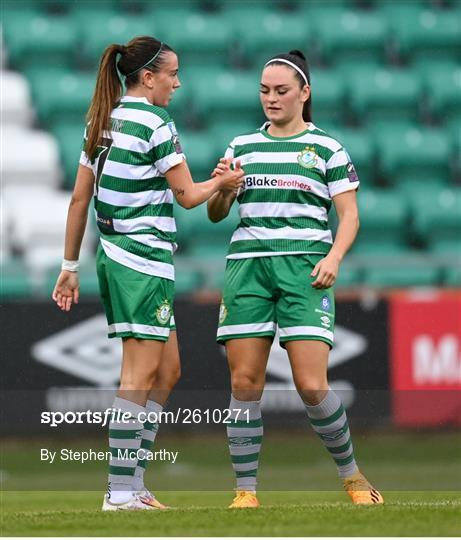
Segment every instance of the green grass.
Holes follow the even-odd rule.
[[[269,429],[262,450],[258,492],[262,507],[256,510],[233,511],[226,509],[232,498],[233,477],[227,453],[225,435],[160,435],[155,446],[181,452],[176,464],[153,463],[148,470],[148,485],[156,490],[157,497],[174,508],[167,512],[137,513],[124,512],[107,514],[99,511],[106,482],[107,464],[99,462],[78,463],[58,462],[53,465],[40,462],[39,448],[105,449],[103,440],[6,441],[2,444],[0,468],[2,472],[1,536],[325,536],[446,536],[461,535],[461,498],[460,435],[456,433],[355,433],[354,443],[360,467],[385,496],[384,507],[354,507],[341,488],[332,463],[319,441],[312,435],[273,433]]]
[[[231,495],[227,492],[172,492],[158,493],[159,499],[176,507],[168,511],[148,513],[138,512],[103,513],[98,511],[101,501],[101,494],[93,492],[12,492],[3,494],[2,536],[384,536],[445,536],[461,534],[460,516],[461,508],[461,498],[452,493],[421,493],[415,492],[385,493],[386,501],[384,507],[356,507],[347,502],[345,494],[338,492],[260,492],[260,500],[263,506],[255,510],[227,510]]]

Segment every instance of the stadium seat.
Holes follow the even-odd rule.
[[[192,102],[198,113],[202,123],[206,125],[212,118],[218,119],[222,122],[227,122],[231,123],[236,119],[255,122],[260,125],[264,119],[259,100],[259,76],[254,72],[225,71],[214,68],[196,71],[195,76],[189,83],[191,87]]]
[[[187,162],[195,182],[200,181],[208,180],[213,169],[217,162],[219,156],[216,152],[214,142],[207,131],[188,131],[182,130],[180,134],[180,143],[185,154]]]
[[[31,85],[31,89],[38,116],[42,124],[49,127],[55,122],[65,120],[74,122],[80,126],[83,132],[85,124],[85,115],[88,109],[95,88],[95,75],[91,74],[55,68],[51,69],[36,69],[28,71],[27,75]]]
[[[175,258],[175,296],[180,295],[193,293],[201,287],[203,282],[203,278],[200,272],[192,270],[186,265],[181,263],[179,256],[178,258]]]
[[[178,54],[180,62],[183,66],[191,62],[201,61],[205,65],[213,63],[227,64],[233,41],[233,29],[219,13],[210,14],[191,10],[175,18],[175,22],[171,25],[171,13],[168,9],[164,11],[156,10],[155,5],[149,17],[159,30],[159,36],[171,46]]]
[[[22,259],[19,258],[3,259],[0,265],[0,272],[1,276],[0,285],[0,298],[3,300],[20,299],[26,297],[30,298],[33,293],[33,286],[29,272]]]
[[[213,223],[208,219],[206,203],[190,210],[179,209],[175,209],[175,216],[177,224],[178,234],[178,242],[182,248],[180,253],[189,255],[194,254],[203,257],[213,256],[220,253],[224,256],[227,252],[228,247],[232,233],[239,221],[238,214],[238,205],[234,204],[231,209],[229,216],[223,220],[217,223]]]
[[[346,76],[348,93],[353,114],[359,123],[367,122],[372,123],[381,120],[391,121],[417,120],[420,114],[420,98],[422,94],[422,87],[419,74],[406,69],[386,68],[363,65],[352,68],[348,71]]]
[[[456,10],[445,9],[445,10],[422,7],[417,4],[405,4],[399,8],[396,2],[382,2],[382,6],[378,6],[383,15],[388,17],[392,32],[394,47],[401,60],[413,62],[426,59],[455,60],[460,59],[460,49],[459,45],[460,35],[460,21]]]
[[[365,282],[368,287],[385,288],[416,287],[436,287],[441,281],[441,273],[439,269],[430,265],[423,265],[405,266],[400,263],[390,266],[381,266],[378,268],[370,268],[365,271]]]
[[[20,74],[15,72],[2,70],[0,73],[2,84],[2,98],[0,101],[0,114],[2,126],[11,125],[20,126],[26,128],[32,124],[33,116],[33,110],[31,104],[29,86],[27,80]]]
[[[92,297],[99,296],[99,285],[96,270],[96,263],[95,259],[90,257],[81,264],[79,268],[80,297]],[[46,297],[50,297],[53,291],[60,272],[60,265],[55,265],[46,270],[43,288],[42,287],[43,293]]]
[[[179,77],[181,87],[175,91],[174,95],[167,107],[168,112],[176,122],[178,129],[182,128],[184,126],[193,122],[193,108],[190,85],[186,84],[183,84],[182,75],[180,70]]]
[[[342,144],[349,154],[357,170],[362,186],[369,186],[373,184],[375,180],[374,176],[376,166],[375,147],[366,130],[360,130],[342,127],[341,126],[324,130],[330,135],[338,140]]]
[[[244,119],[230,123],[228,122],[223,122],[218,118],[217,120],[209,125],[209,132],[214,143],[215,150],[218,157],[222,157],[232,140],[238,135],[242,135],[256,130],[260,128],[262,124],[256,122],[246,121]]]
[[[70,193],[64,193],[44,188],[23,186],[22,189],[16,186],[12,186],[5,190],[4,199],[5,207],[8,208],[8,223],[10,227],[12,248],[18,253],[22,253],[26,264],[33,269],[48,268],[59,263],[62,260],[67,211],[70,200]],[[81,249],[81,257],[82,261],[94,251],[94,231],[88,226]]]
[[[79,30],[79,34],[82,45],[81,52],[83,56],[83,66],[94,70],[98,67],[101,56],[105,48],[112,43],[125,44],[137,35],[156,35],[158,28],[149,13],[140,15],[123,13],[114,10],[102,9],[94,7],[90,7],[76,9],[72,16],[72,22]]]
[[[451,242],[454,248],[457,246],[461,247],[461,188],[455,189],[446,188],[436,193],[423,192],[415,194],[411,203],[414,226],[421,239],[425,240],[432,248],[436,243],[443,242]],[[431,195],[430,199],[427,195]]]
[[[75,178],[79,162],[83,141],[84,126],[77,123],[65,123],[61,122],[53,126],[52,132],[55,137],[59,147],[61,165],[64,173],[64,177],[63,188],[72,189],[75,182]]]
[[[385,61],[387,32],[386,20],[381,19],[375,11],[365,11],[339,8],[334,10],[325,6],[327,2],[313,6],[306,2],[306,16],[312,19],[312,28],[319,46],[321,56],[327,65],[353,65],[365,61]]]
[[[4,37],[10,63],[13,68],[26,69],[37,65],[43,68],[58,65],[65,67],[71,67],[77,50],[77,32],[66,16],[62,17],[51,15],[41,14],[35,11],[25,9],[23,10],[17,9],[5,12],[4,21]]]
[[[422,179],[427,178],[436,179],[445,184],[450,179],[450,150],[449,139],[444,131],[436,128],[420,128],[415,125],[411,127],[399,126],[390,122],[387,126],[383,124],[376,128],[375,142],[378,154],[379,165],[382,176],[390,183],[398,185],[406,179]]]
[[[237,26],[238,36],[238,43],[244,58],[245,63],[260,72],[267,61],[275,55],[294,49],[306,51],[308,40],[312,34],[310,20],[295,13],[285,13],[272,10],[265,13],[261,10],[246,9],[235,15],[236,18],[234,22]],[[259,31],[250,31],[251,27]]]
[[[407,248],[407,230],[408,208],[405,201],[401,199],[396,191],[392,190],[376,189],[372,190],[364,189],[358,191],[358,201],[361,226],[355,248],[356,251],[382,253],[396,252]]]
[[[461,260],[458,259],[458,267],[448,267],[444,269],[443,274],[443,285],[450,287],[457,287],[457,288],[461,287]]]
[[[333,69],[327,70],[318,69],[314,68],[311,73],[312,112],[314,122],[321,128],[324,121],[338,125],[343,124],[346,120],[344,103],[345,97],[345,88],[344,81],[339,72]]]
[[[433,119],[438,122],[450,119],[455,115],[460,116],[461,110],[461,65],[454,63],[439,63],[439,65],[432,65],[424,71],[424,84]],[[424,63],[421,68],[424,69]]]
[[[341,289],[352,288],[361,284],[362,282],[361,271],[357,268],[348,266],[347,264],[342,264],[335,284],[335,290]]]
[[[60,180],[59,157],[57,144],[52,136],[45,132],[14,127],[5,127],[2,131],[2,189],[9,185],[22,186],[45,186],[58,187]]]

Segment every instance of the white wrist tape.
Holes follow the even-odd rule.
[[[64,259],[61,266],[61,269],[73,272],[77,272],[79,268],[79,261],[72,261]]]

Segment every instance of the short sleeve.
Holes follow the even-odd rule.
[[[230,159],[228,158],[234,159],[235,148],[234,141],[232,141],[227,148],[225,153],[224,156],[225,159]]]
[[[344,148],[340,148],[331,156],[326,165],[326,177],[328,185],[328,189],[331,197],[350,190],[358,190],[360,182],[353,163],[348,153]]]
[[[185,156],[182,149],[174,121],[168,117],[164,123],[156,129],[154,131],[150,140],[151,147],[154,158],[154,164],[163,176],[169,169],[185,160]]]
[[[85,151],[87,143],[87,128],[85,128],[84,135],[83,134],[82,148],[79,162],[80,164],[93,170],[93,165],[91,161]]]

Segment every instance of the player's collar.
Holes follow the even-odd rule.
[[[144,103],[150,105],[152,105],[147,99],[146,97],[140,97],[130,96],[124,95],[121,99],[120,101],[123,102],[133,102]]]

